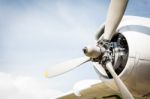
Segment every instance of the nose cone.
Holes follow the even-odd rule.
[[[101,53],[100,48],[96,46],[86,46],[88,47],[84,47],[83,50],[84,54],[89,57],[92,58],[97,58]]]
[[[88,50],[87,47],[84,47],[83,50],[84,54],[87,54]]]

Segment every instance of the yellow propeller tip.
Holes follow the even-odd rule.
[[[48,71],[47,69],[44,73],[44,75],[47,79],[48,77]]]

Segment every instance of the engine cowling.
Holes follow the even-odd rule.
[[[116,48],[120,47],[125,48],[125,52],[123,56],[118,55],[117,48],[115,53],[115,50],[114,53],[114,68],[119,77],[122,79],[128,88],[132,93],[134,95],[138,97],[143,97],[147,95],[149,96],[150,90],[150,47],[149,42],[150,44],[150,24],[148,24],[148,22],[150,23],[150,19],[146,18],[136,17],[124,17],[120,25],[117,30],[119,30],[117,32],[113,37],[111,42],[117,42]],[[100,75],[100,79],[104,81],[112,80],[108,73],[104,73],[103,69],[102,71],[97,73]],[[114,85],[116,84],[111,85],[106,83],[108,86],[113,88],[117,90],[117,87]]]

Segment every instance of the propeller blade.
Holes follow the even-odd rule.
[[[107,74],[105,70],[102,66],[101,64],[94,62],[93,61],[93,66],[96,68],[99,73],[103,73],[102,74],[107,76]]]
[[[45,71],[44,75],[46,76],[44,77],[49,77],[47,78],[52,77],[53,77],[64,73],[69,71],[79,66],[84,63],[89,61],[91,59],[88,57],[80,57],[82,58],[73,59],[69,61],[56,65],[53,67]]]
[[[111,38],[115,32],[122,18],[126,8],[128,0],[111,0],[109,7],[109,8],[106,21],[105,28],[104,32],[103,39],[107,40],[111,40]]]
[[[106,67],[113,77],[115,82],[119,89],[122,95],[123,99],[134,99],[132,95],[129,91],[126,86],[122,81],[117,75],[114,70],[112,66],[112,63],[110,62],[109,61],[106,65]]]

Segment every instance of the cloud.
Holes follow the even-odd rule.
[[[95,29],[92,28],[95,27],[93,19],[96,15],[97,11],[95,10],[95,6],[90,8],[92,11],[88,10],[87,7],[92,4],[84,4],[86,3],[81,4],[77,7],[72,2],[68,3],[60,2],[50,1],[49,3],[43,2],[37,2],[29,4],[25,4],[22,6],[15,4],[8,3],[2,4],[1,2],[0,11],[0,25],[3,24],[0,27],[0,38],[2,38],[0,44],[1,49],[0,50],[1,55],[0,58],[0,71],[3,71],[15,74],[24,75],[30,75],[34,76],[35,75],[40,79],[42,79],[41,75],[44,70],[48,68],[54,64],[71,59],[76,57],[80,57],[82,54],[82,49],[86,44],[94,39],[94,34],[91,32]],[[76,78],[76,72],[70,72],[70,74],[63,74],[66,76],[61,76],[55,79],[50,79],[46,82],[50,82],[54,89],[57,88],[62,90],[67,91],[72,88],[73,84],[79,80],[85,78],[91,77],[93,72],[89,72],[92,69],[86,68],[82,70],[82,66],[79,71],[84,75]],[[18,89],[14,91],[15,88],[12,88],[12,92],[16,93]],[[30,80],[23,77],[23,80]],[[22,77],[18,78],[20,82]],[[75,77],[74,79],[70,79],[70,77]],[[99,8],[96,7],[96,8],[99,12]],[[23,81],[18,83],[23,84]],[[17,93],[19,98],[20,93]],[[28,83],[27,86],[32,84]],[[88,75],[86,73],[88,69]],[[79,8],[83,6],[83,8]],[[25,86],[21,85],[19,86]],[[50,93],[52,92],[47,92]]]
[[[13,76],[13,75],[1,72],[0,73],[0,98],[3,99],[49,99],[54,96],[59,95],[63,93],[61,92],[60,91],[48,88],[46,84],[36,79],[31,77],[19,76]]]

